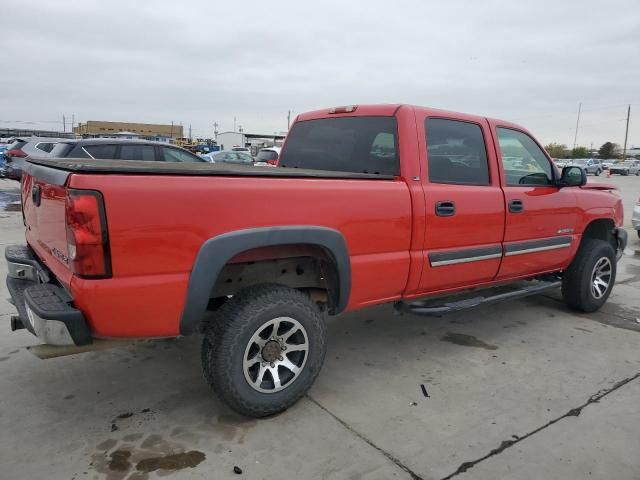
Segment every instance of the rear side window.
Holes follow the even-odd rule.
[[[36,145],[36,148],[47,153],[51,152],[53,148],[55,145],[55,143],[47,142],[41,142]]]
[[[151,161],[155,161],[155,151],[154,146],[148,145],[122,145],[120,153],[120,159],[125,160],[136,160]]]
[[[85,146],[84,150],[95,159],[116,159],[116,153],[117,145],[91,145],[89,146]]]
[[[256,162],[261,162],[274,161],[278,159],[278,153],[272,150],[261,150],[258,154],[256,158]]]
[[[73,148],[73,144],[63,143],[57,143],[53,148],[50,153],[52,157],[65,157],[71,152]],[[82,157],[86,157],[85,153]]]
[[[310,169],[391,175],[399,175],[399,161],[397,149],[397,125],[395,117],[343,117],[296,122],[292,127],[280,156],[279,165],[283,167],[304,168]]]
[[[168,162],[194,162],[205,161],[198,157],[189,153],[185,151],[173,148],[161,147],[161,160]]]
[[[436,118],[427,118],[425,124],[429,181],[435,183],[473,185],[489,185],[489,175],[485,143],[480,125],[466,122]]]

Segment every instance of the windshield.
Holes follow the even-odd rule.
[[[395,117],[363,117],[343,117],[301,121],[293,125],[280,156],[279,166],[286,167],[349,172],[394,175],[399,175],[399,161],[397,151],[397,123]]]

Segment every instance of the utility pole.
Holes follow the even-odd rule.
[[[172,140],[173,138],[173,133],[174,123],[172,119],[171,124],[171,129],[170,134]]]
[[[62,116],[63,126],[63,133],[66,133],[66,121],[64,113]]]
[[[189,128],[189,139],[193,138],[192,137],[192,128],[190,123]]]
[[[213,125],[214,129],[214,139],[217,139],[218,132],[218,128],[219,124],[216,122],[215,121]]]
[[[581,103],[580,101],[579,106],[577,118],[576,127],[573,146],[572,157],[575,153],[575,151],[577,143],[577,137],[579,125],[581,109]]]
[[[72,114],[71,131],[71,133],[73,133],[75,120],[75,114]]]
[[[624,143],[622,159],[624,162],[626,155],[627,146],[628,134],[629,125],[630,113],[630,105],[629,103],[628,108],[626,122],[625,138]]]
[[[288,110],[287,121],[287,130],[291,129],[290,128],[290,122],[291,110]]]

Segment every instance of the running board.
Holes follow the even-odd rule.
[[[539,281],[534,284],[509,291],[488,296],[478,296],[461,300],[435,305],[427,300],[421,300],[410,303],[398,302],[394,305],[396,312],[401,313],[410,313],[418,315],[431,316],[441,316],[450,313],[465,310],[483,305],[521,298],[532,295],[538,294],[542,292],[560,287],[562,283],[561,279],[552,281]]]

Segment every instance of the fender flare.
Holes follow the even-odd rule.
[[[338,298],[333,314],[341,313],[347,306],[351,288],[351,272],[350,257],[345,239],[339,231],[325,227],[304,226],[282,226],[247,229],[226,233],[209,239],[202,245],[196,257],[189,279],[184,307],[180,322],[180,334],[185,335],[196,333],[206,310],[212,290],[221,271],[231,258],[245,251],[260,247],[294,244],[308,244],[323,247],[334,259],[338,274]]]

